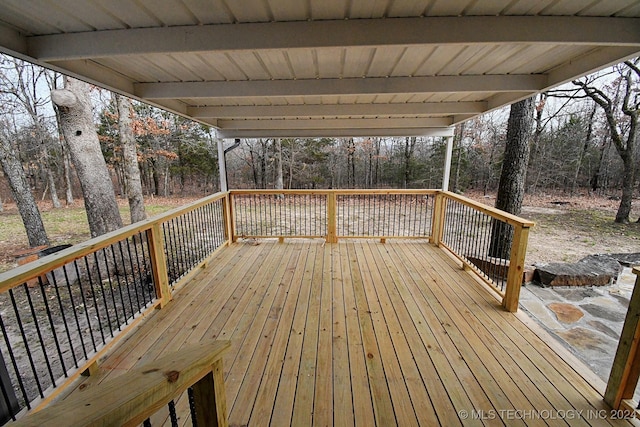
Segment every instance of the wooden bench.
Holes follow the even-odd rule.
[[[196,345],[190,346],[133,369],[126,373],[80,392],[73,393],[67,398],[19,420],[13,424],[17,426],[106,425],[130,426],[139,425],[157,411],[190,387],[193,387],[194,405],[198,426],[228,426],[222,363],[222,355],[230,346],[229,341],[210,341]]]

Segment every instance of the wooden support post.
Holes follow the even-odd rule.
[[[88,365],[84,371],[82,371],[81,375],[86,377],[93,376],[97,375],[99,371],[99,366],[96,359],[93,362]]]
[[[193,393],[196,419],[199,426],[224,427],[228,426],[225,390],[222,365],[222,360],[220,359],[213,364],[212,371],[193,385]]]
[[[149,247],[150,252],[153,277],[156,289],[156,294],[160,301],[159,309],[163,307],[172,299],[169,282],[165,252],[164,253],[163,232],[159,223],[154,223],[151,228],[147,231],[150,248]]]
[[[337,213],[336,192],[329,192],[327,195],[327,237],[326,239],[327,243],[337,243]]]
[[[635,286],[632,294],[613,364],[604,397],[605,402],[610,405],[613,409],[619,409],[623,400],[632,399],[637,385],[640,372],[640,351],[637,350],[640,343],[640,268],[636,267],[632,270],[636,277]]]
[[[432,227],[430,241],[434,246],[439,246],[442,238],[446,212],[446,198],[444,192],[437,192],[434,197],[434,205],[432,217]]]
[[[515,226],[513,239],[510,254],[509,266],[507,274],[507,278],[505,294],[502,304],[505,309],[510,312],[516,312],[518,308],[520,291],[523,280],[525,256],[528,242],[529,226]]]
[[[230,192],[228,192],[223,200],[223,206],[224,212],[223,211],[224,218],[226,239],[228,245],[237,241],[237,237],[235,234],[235,225],[233,213],[233,205],[232,196]]]

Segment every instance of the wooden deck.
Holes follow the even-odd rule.
[[[231,349],[225,356],[224,365],[230,425],[317,426],[334,425],[384,426],[521,425],[616,425],[629,423],[612,419],[599,391],[583,378],[584,365],[559,357],[553,346],[523,313],[506,313],[492,293],[477,282],[441,250],[421,241],[377,243],[364,241],[324,244],[319,240],[278,242],[236,243],[222,250],[198,276],[176,293],[172,302],[148,318],[102,360],[100,373],[85,380],[85,387],[126,372],[129,368],[203,339],[218,338],[231,340]],[[177,403],[182,422],[189,420],[186,399],[182,397]]]

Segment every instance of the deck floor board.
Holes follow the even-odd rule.
[[[533,330],[523,313],[513,314],[503,310],[494,295],[441,250],[421,241],[390,241],[385,244],[368,241],[351,241],[325,245],[315,239],[280,242],[262,241],[258,244],[236,243],[218,253],[201,273],[176,292],[172,302],[143,321],[100,362],[100,375],[84,380],[88,386],[119,375],[134,366],[203,339],[230,339],[231,347],[223,359],[230,425],[360,426],[461,425],[570,425],[580,426],[629,425],[604,417],[601,391],[590,384],[569,354],[559,355],[540,330]],[[183,396],[175,402],[182,426],[189,421],[187,398]],[[153,417],[154,424],[167,422],[166,410]],[[562,413],[574,415],[559,419]]]

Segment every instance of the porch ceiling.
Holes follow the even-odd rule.
[[[450,126],[490,110],[524,98],[603,67],[640,54],[640,3],[636,0],[498,0],[384,0],[376,2],[361,0],[249,0],[237,3],[224,0],[29,0],[3,0],[0,4],[0,51],[64,72],[219,128],[222,137],[389,136],[436,135],[450,134]]]

